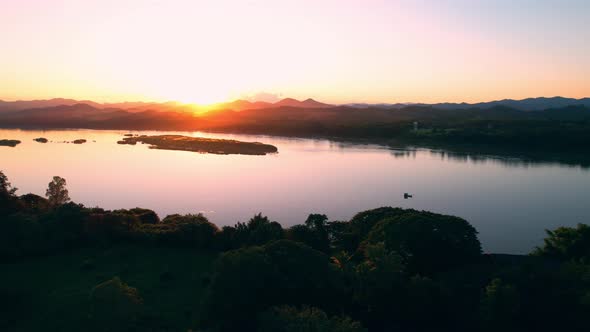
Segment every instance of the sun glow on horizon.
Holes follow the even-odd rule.
[[[177,93],[163,94],[164,98],[157,98],[161,101],[171,101],[179,103],[184,104],[202,107],[206,107],[230,101],[230,98],[228,94],[221,92],[212,92],[195,91],[183,93],[181,92]],[[182,86],[177,88],[180,90],[183,90]]]

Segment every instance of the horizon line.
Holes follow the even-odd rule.
[[[174,103],[184,105],[200,106],[205,107],[231,103],[240,101],[254,103],[262,102],[273,105],[285,100],[294,100],[298,102],[311,101],[322,103],[333,106],[362,105],[394,105],[398,104],[405,105],[414,105],[419,104],[426,105],[449,104],[463,104],[470,105],[506,101],[522,101],[532,99],[557,99],[555,98],[571,99],[579,101],[590,98],[589,96],[579,98],[556,95],[550,97],[546,96],[528,97],[520,99],[509,98],[493,99],[484,101],[470,102],[460,101],[462,102],[454,102],[448,101],[431,103],[418,101],[406,102],[360,102],[330,103],[325,103],[315,98],[297,99],[298,98],[286,97],[275,101],[255,100],[250,100],[246,98],[238,98],[225,101],[206,104],[193,103],[176,100],[157,101],[151,100],[136,100],[110,101],[102,102],[84,98],[80,99],[64,97],[58,97],[34,99],[6,99],[0,98],[0,102],[10,103],[21,102],[39,102],[57,100],[64,100],[75,101],[84,104],[88,102],[104,105],[113,104],[138,103],[163,104]]]

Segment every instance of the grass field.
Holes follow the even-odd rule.
[[[137,288],[144,301],[145,311],[175,330],[187,330],[195,318],[195,311],[206,286],[206,282],[215,256],[185,249],[157,248],[148,248],[137,246],[117,246],[103,249],[93,248],[78,250],[76,252],[25,260],[18,263],[0,265],[0,303],[0,331],[81,331],[88,330],[89,294],[93,287],[100,283],[117,276],[130,286]]]

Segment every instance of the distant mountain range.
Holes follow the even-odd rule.
[[[202,109],[197,106],[174,103],[123,103],[119,104],[77,103],[70,105],[63,104],[77,101],[58,99],[46,101],[33,101],[28,104],[24,101],[2,103],[3,109],[0,113],[0,128],[89,128],[94,129],[212,131],[283,135],[290,136],[377,137],[395,137],[407,132],[414,122],[419,122],[422,128],[456,128],[471,124],[481,130],[488,130],[518,123],[541,123],[550,129],[559,123],[575,123],[579,130],[575,135],[570,129],[570,137],[582,137],[587,129],[580,124],[590,122],[590,106],[587,99],[580,100],[560,98],[531,99],[522,101],[503,101],[495,103],[465,104],[405,105],[401,106],[381,105],[352,106],[324,104],[311,99],[301,101],[287,98],[275,103],[255,102],[240,100]],[[47,107],[19,109],[31,105]]]
[[[373,108],[378,109],[399,109],[411,106],[421,106],[444,110],[487,109],[501,106],[523,111],[538,111],[555,108],[561,108],[569,106],[583,106],[590,107],[590,98],[577,99],[560,97],[549,98],[541,97],[518,100],[507,99],[496,101],[476,103],[437,103],[433,104],[419,103],[378,103],[374,104],[360,103],[353,103],[342,105],[333,105],[319,102],[311,98],[301,101],[291,98],[286,98],[274,103],[259,101],[235,100],[235,101],[207,106],[201,106],[171,102],[158,103],[153,102],[98,103],[93,101],[58,98],[46,100],[16,101],[0,101],[0,112],[16,111],[83,104],[89,105],[96,109],[116,109],[131,112],[158,111],[195,112],[203,112],[215,110],[229,110],[238,111],[263,109],[283,107],[313,109],[330,108],[344,106],[359,109]]]
[[[320,108],[327,108],[336,107],[336,105],[332,105],[319,102],[311,98],[301,101],[291,98],[286,98],[274,103],[259,101],[236,100],[228,103],[222,103],[210,106],[207,108],[219,110],[231,110],[236,111],[251,110],[282,107],[290,107],[311,109]]]
[[[14,101],[6,101],[0,100],[0,112],[9,111],[16,111],[32,109],[53,107],[62,106],[71,106],[79,104],[85,104],[99,109],[112,108],[121,109],[129,111],[144,111],[151,108],[166,109],[177,107],[182,104],[174,102],[157,103],[153,102],[133,102],[111,103],[99,103],[88,100],[79,100],[59,98],[52,98],[54,99],[42,100],[34,100],[26,101],[22,100]]]
[[[258,101],[236,100],[232,102],[203,106],[170,102],[159,103],[151,102],[133,102],[111,103],[99,103],[87,100],[79,100],[59,98],[49,99],[50,100],[12,101],[4,101],[0,100],[0,112],[15,111],[63,106],[71,106],[81,104],[89,105],[97,109],[119,109],[131,112],[154,111],[188,111],[192,112],[210,110],[230,110],[239,111],[253,109],[260,109],[278,107],[317,108],[325,108],[334,107],[334,105],[325,104],[314,100],[310,98],[303,101],[299,101],[292,98],[286,98],[274,103]]]
[[[590,98],[576,99],[572,98],[556,97],[549,98],[544,97],[530,98],[519,100],[506,99],[497,101],[474,103],[437,103],[433,104],[417,103],[398,103],[392,104],[382,103],[376,104],[354,103],[345,105],[356,108],[370,108],[397,109],[412,106],[426,106],[438,109],[452,110],[469,109],[488,109],[499,106],[507,107],[524,111],[538,111],[555,108],[561,108],[571,106],[583,106],[590,107]]]

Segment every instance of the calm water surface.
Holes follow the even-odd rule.
[[[348,220],[357,212],[381,206],[394,206],[427,210],[464,217],[477,228],[485,251],[507,253],[527,253],[535,246],[541,244],[545,229],[565,225],[570,226],[581,222],[590,223],[590,172],[584,169],[556,164],[531,164],[518,161],[476,157],[456,157],[430,150],[402,151],[377,146],[344,144],[323,140],[201,133],[181,133],[185,135],[227,138],[268,143],[278,147],[279,154],[263,156],[218,155],[148,149],[145,145],[129,146],[115,144],[126,131],[97,131],[87,130],[41,131],[0,130],[0,139],[18,139],[24,142],[14,148],[0,146],[0,167],[22,194],[30,192],[42,195],[52,176],[57,175],[67,178],[71,199],[89,206],[98,206],[109,209],[141,207],[151,208],[163,216],[173,213],[202,213],[219,226],[245,221],[259,211],[286,226],[303,222],[309,213],[325,213],[333,220]],[[81,145],[58,143],[80,138],[88,139],[88,143]],[[54,142],[43,144],[32,141],[37,137],[45,137]],[[415,194],[413,199],[403,200],[403,192]]]

